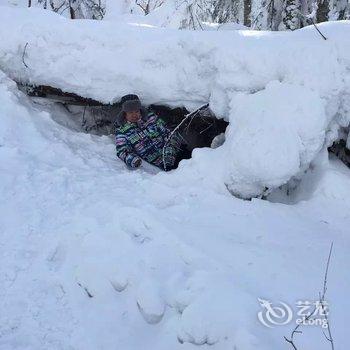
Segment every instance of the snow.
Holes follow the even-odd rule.
[[[325,114],[325,101],[320,99],[318,94],[295,84],[284,84],[277,82],[272,82],[266,86],[265,90],[260,91],[253,95],[241,94],[234,97],[231,103],[231,117],[230,122],[232,126],[227,133],[227,142],[224,147],[227,151],[226,158],[231,158],[229,173],[232,179],[229,183],[230,190],[239,194],[243,183],[246,187],[252,186],[251,190],[247,192],[247,195],[262,192],[265,186],[276,189],[281,183],[286,183],[290,178],[290,174],[296,174],[300,171],[306,170],[311,162],[322,148],[325,140],[325,131],[329,122]],[[291,116],[298,116],[296,119]],[[256,125],[258,120],[260,125]],[[278,103],[274,103],[277,99]]]
[[[322,286],[324,267],[330,242],[334,241],[335,249],[330,268],[327,297],[331,306],[331,322],[338,349],[348,349],[346,317],[350,310],[347,296],[350,292],[347,277],[349,262],[349,170],[338,161],[325,159],[319,161],[300,186],[301,193],[308,193],[308,198],[298,198],[293,206],[258,200],[246,202],[202,185],[209,179],[199,177],[193,172],[186,176],[181,172],[151,174],[145,170],[129,172],[114,156],[113,139],[80,133],[57,124],[49,113],[51,106],[36,105],[18,91],[14,83],[1,74],[0,111],[2,127],[0,131],[1,183],[1,248],[0,269],[1,287],[0,310],[0,349],[109,349],[114,348],[191,349],[199,345],[210,344],[212,349],[275,349],[285,347],[283,335],[289,335],[293,325],[280,326],[271,330],[258,323],[259,298],[286,302],[293,306],[296,300],[316,300]],[[320,329],[310,327],[297,339],[302,348],[312,345],[324,350],[328,346]],[[196,162],[196,157],[182,167]]]
[[[0,12],[0,194],[0,254],[0,349],[155,349],[194,349],[198,348],[260,350],[289,348],[283,337],[290,335],[294,323],[269,329],[258,322],[257,314],[262,310],[258,299],[287,302],[294,310],[298,300],[316,301],[320,292],[330,243],[334,242],[326,299],[330,305],[330,319],[337,350],[349,349],[346,317],[350,311],[348,297],[350,180],[349,169],[336,159],[329,159],[325,146],[337,137],[339,126],[349,125],[349,75],[350,51],[346,40],[350,29],[348,22],[320,25],[329,39],[326,43],[311,27],[291,34],[247,31],[217,31],[195,32],[153,28],[145,25],[84,21],[69,21],[50,12],[2,8]],[[169,173],[158,172],[150,166],[131,172],[116,158],[112,137],[91,135],[80,132],[68,113],[52,104],[36,103],[25,96],[11,79],[38,84],[47,84],[106,102],[117,101],[123,93],[138,92],[145,103],[161,103],[192,108],[209,101],[212,109],[231,123],[225,134],[215,141],[221,146],[214,149],[195,149],[192,159],[182,161],[178,169]],[[299,348],[328,349],[329,345],[318,327],[305,326],[297,338]],[[292,179],[300,182],[289,197],[280,189],[269,194],[268,201],[257,199],[246,201],[233,197],[252,197],[287,183]],[[29,68],[22,63],[23,49],[29,42],[24,58]]]
[[[211,155],[218,170],[214,187],[225,184],[234,193],[243,198],[262,195],[264,188],[274,189],[284,184],[307,168],[323,146],[329,144],[336,138],[339,125],[350,122],[349,112],[343,115],[341,124],[338,119],[339,112],[343,110],[344,102],[341,97],[349,87],[350,48],[346,39],[350,30],[349,23],[327,23],[319,27],[330,40],[324,41],[312,27],[290,33],[257,32],[251,31],[214,31],[197,32],[155,28],[144,24],[121,24],[84,20],[70,21],[56,14],[34,9],[15,9],[2,7],[0,18],[2,38],[0,44],[0,66],[11,78],[27,83],[49,85],[108,103],[117,102],[122,95],[133,92],[140,95],[145,104],[155,103],[192,108],[208,102],[215,113],[231,122],[226,146]],[[198,166],[206,173],[211,172],[209,161]],[[284,143],[282,148],[274,148],[278,137]]]

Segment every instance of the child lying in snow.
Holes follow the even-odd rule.
[[[166,126],[163,120],[151,112],[145,114],[137,95],[128,95],[121,97],[122,109],[116,120],[119,126],[116,130],[116,150],[117,156],[129,166],[133,168],[139,168],[143,160],[160,168],[167,171],[175,168],[178,155],[181,151],[181,144],[180,137],[176,132],[169,138],[171,131]]]

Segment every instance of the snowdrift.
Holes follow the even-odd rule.
[[[145,104],[156,103],[193,108],[207,102],[216,115],[229,121],[225,144],[214,151],[202,150],[196,151],[191,166],[184,166],[180,171],[197,171],[199,176],[210,173],[210,183],[223,188],[228,188],[235,195],[246,198],[262,194],[267,188],[272,189],[284,184],[308,168],[320,150],[336,138],[339,125],[348,125],[350,120],[349,108],[350,66],[350,26],[348,22],[330,23],[319,26],[329,40],[323,40],[313,27],[290,33],[280,33],[245,31],[196,32],[154,28],[144,25],[89,21],[70,21],[53,13],[36,10],[25,10],[2,8],[0,15],[0,68],[14,80],[37,85],[49,85],[106,103],[113,103],[126,93],[138,93]]]
[[[73,131],[56,123],[53,119],[70,118],[57,108],[35,104],[16,88],[16,84],[0,72],[0,190],[1,234],[0,257],[0,349],[56,350],[67,349],[135,349],[174,350],[208,348],[215,350],[267,350],[286,348],[283,336],[288,336],[295,325],[291,323],[271,329],[259,323],[257,316],[262,309],[257,298],[263,298],[277,303],[281,300],[294,307],[297,300],[315,300],[322,283],[322,275],[330,241],[334,241],[336,249],[330,272],[327,299],[331,306],[332,330],[340,350],[348,349],[346,316],[350,313],[347,301],[349,293],[348,273],[349,257],[349,198],[350,178],[348,169],[340,163],[329,163],[325,156],[324,163],[309,173],[301,193],[306,201],[290,206],[255,200],[248,202],[217,193],[209,187],[204,191],[199,177],[193,172],[185,180],[181,172],[150,174],[141,169],[132,173],[114,158],[112,139]],[[301,348],[329,349],[329,345],[318,327],[306,327],[298,339]]]
[[[302,159],[306,164],[309,150],[316,153],[318,136],[289,155],[289,146],[296,136],[323,133],[329,117],[340,105],[346,112],[346,104],[336,99],[332,111],[329,100],[319,97],[319,90],[274,81],[254,93],[231,93],[226,106],[230,120],[241,124],[239,129],[231,122],[225,145],[216,149],[196,150],[193,160],[184,163],[178,172],[151,174],[143,169],[130,171],[114,157],[113,139],[77,132],[68,112],[56,105],[35,103],[18,90],[15,83],[0,71],[0,238],[0,349],[52,350],[73,349],[95,350],[110,349],[196,350],[200,349],[223,350],[274,350],[288,347],[283,337],[289,336],[296,322],[269,329],[258,321],[258,313],[263,310],[257,298],[271,301],[277,307],[280,301],[286,302],[297,312],[297,301],[316,300],[320,290],[330,242],[334,242],[335,251],[330,266],[327,299],[330,304],[332,331],[338,350],[347,350],[349,346],[347,316],[349,312],[348,298],[350,286],[348,282],[349,244],[350,177],[348,168],[336,161],[329,162],[326,152],[304,179],[296,194],[294,206],[259,200],[241,201],[228,194],[222,181],[229,171],[251,171],[250,164],[233,157],[234,139],[247,144],[240,151],[251,148],[249,141],[240,138],[259,127],[261,131],[255,134],[260,152],[266,150],[266,143],[280,141],[279,128],[285,128],[287,145],[279,149],[288,160],[278,160],[280,166],[288,165],[288,172],[297,171],[297,164],[290,159],[303,149],[307,150]],[[305,327],[297,339],[299,349],[330,349],[320,327]],[[257,111],[255,103],[260,102],[259,109],[280,110],[271,108],[271,98],[277,106],[282,105],[286,113],[276,126],[267,113],[261,113],[262,123],[256,125]],[[284,168],[276,172],[251,158],[260,174],[250,174],[250,178],[266,175],[263,181],[282,177]],[[296,103],[287,104],[286,95],[299,101],[299,113],[309,121],[293,123],[288,117]],[[235,179],[250,181],[234,173]],[[275,148],[267,148],[272,155]],[[265,135],[268,129],[271,141]]]

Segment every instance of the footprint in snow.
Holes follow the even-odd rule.
[[[114,275],[110,280],[112,286],[117,292],[121,292],[125,290],[128,285],[128,282],[127,277],[121,274],[117,274],[119,275]]]
[[[60,269],[64,262],[66,258],[66,249],[63,244],[59,244],[53,248],[48,255],[46,259],[47,262],[50,269],[50,270],[57,271]]]
[[[138,308],[141,314],[145,321],[149,324],[155,324],[159,323],[162,319],[165,312],[165,304],[159,294],[158,288],[153,284],[149,281],[139,284],[136,299]]]
[[[136,208],[124,208],[124,212],[122,216],[120,224],[122,229],[137,243],[141,244],[146,243],[152,241],[152,227],[151,220],[145,217],[144,213],[140,213]]]
[[[247,315],[255,314],[255,304],[252,304],[251,298],[243,292],[236,290],[227,288],[227,290],[222,290],[218,289],[205,292],[197,296],[197,298],[186,307],[181,315],[180,323],[177,336],[180,343],[188,342],[197,345],[203,345],[205,344],[212,345],[220,341],[227,341],[229,338],[236,346],[242,339],[236,337],[238,330],[243,327],[248,328]],[[244,338],[245,349],[255,349],[255,338],[246,336]]]

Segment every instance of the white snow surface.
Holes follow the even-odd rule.
[[[349,170],[338,161],[328,159],[325,152],[304,179],[294,197],[294,206],[259,200],[243,201],[209,185],[212,178],[196,173],[195,160],[184,161],[182,167],[188,172],[153,173],[145,169],[129,171],[115,158],[113,139],[81,133],[63,126],[66,116],[58,107],[37,105],[27,98],[5,74],[0,73],[0,194],[0,235],[0,350],[109,349],[198,349],[198,345],[215,350],[222,349],[288,349],[283,336],[288,336],[295,325],[276,326],[270,329],[259,323],[257,315],[261,308],[257,298],[268,300],[277,305],[281,301],[288,303],[296,311],[297,300],[317,300],[322,284],[330,242],[335,244],[329,272],[327,298],[330,305],[330,318],[337,349],[344,350],[349,348],[347,317],[350,312],[348,271],[349,267],[350,183]],[[328,349],[329,345],[319,327],[306,326],[297,338],[300,348]],[[279,85],[273,84],[269,89],[276,89]]]
[[[247,31],[217,31],[195,32],[153,28],[144,25],[86,21],[69,21],[48,11],[3,8],[0,12],[0,211],[0,350],[43,350],[177,349],[248,350],[290,349],[282,336],[289,336],[296,323],[268,328],[258,321],[258,312],[263,310],[257,298],[270,301],[277,306],[281,300],[297,311],[296,301],[316,301],[321,290],[330,243],[334,242],[326,298],[330,306],[330,320],[337,350],[348,350],[347,318],[349,314],[350,180],[349,170],[340,161],[328,158],[325,146],[337,137],[338,128],[349,124],[350,27],[348,22],[319,25],[329,40],[324,41],[312,27],[292,33],[270,33]],[[52,104],[37,104],[20,92],[13,80],[50,85],[109,103],[130,92],[138,93],[145,103],[161,103],[192,108],[209,101],[214,113],[230,121],[223,146],[213,149],[195,149],[192,159],[181,162],[178,170],[167,173],[158,172],[151,167],[130,171],[115,156],[113,138],[81,133],[64,110]],[[265,187],[276,188],[308,169],[298,188],[287,200],[277,191],[270,196],[271,202],[258,199],[246,201],[231,196],[248,197],[262,193]],[[300,349],[330,349],[320,327],[307,326],[295,338]]]
[[[272,189],[284,184],[307,169],[320,150],[336,138],[339,124],[348,125],[350,120],[349,111],[344,112],[344,93],[349,90],[350,83],[350,24],[346,22],[324,24],[319,27],[329,39],[325,42],[312,26],[292,33],[281,33],[244,31],[207,31],[203,32],[183,31],[151,27],[144,24],[118,24],[106,21],[68,20],[54,13],[35,9],[17,9],[2,7],[0,15],[0,67],[13,79],[26,83],[49,85],[108,103],[117,102],[122,95],[132,93],[139,94],[145,104],[156,103],[193,108],[208,102],[214,113],[230,122],[225,145],[215,152],[195,155],[194,161],[202,173],[212,173],[212,168],[216,169],[212,183],[220,184],[242,198],[261,195],[266,188]],[[203,157],[209,160],[201,162]]]

